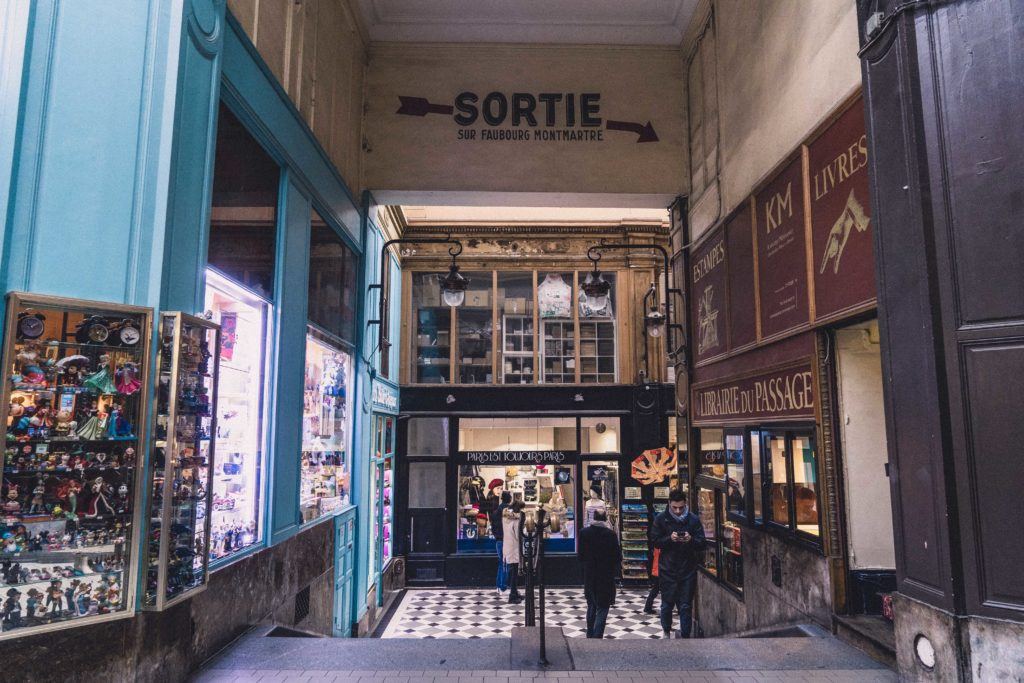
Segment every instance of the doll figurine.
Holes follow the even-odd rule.
[[[67,501],[67,506],[66,515],[69,519],[73,519],[77,518],[77,509],[78,495],[82,489],[82,483],[74,478],[62,481],[58,486],[56,495],[58,499]]]
[[[54,439],[65,439],[78,438],[75,434],[77,427],[77,422],[73,420],[70,411],[63,410],[58,412],[55,418],[54,435]]]
[[[43,602],[44,596],[42,593],[35,588],[31,588],[27,593],[26,610],[26,616],[28,619],[32,619],[36,616],[35,614],[37,607],[40,607]]]
[[[95,518],[107,513],[111,514],[115,514],[115,510],[111,507],[108,496],[111,488],[104,481],[103,477],[99,476],[91,483],[90,490],[93,496],[90,502],[85,517],[90,518]]]
[[[87,583],[80,583],[77,589],[76,601],[77,611],[77,615],[82,616],[88,614],[91,603],[91,584]]]
[[[62,587],[62,583],[58,578],[50,581],[50,587],[46,591],[46,606],[50,615],[60,615],[61,607],[64,597],[64,593]]]
[[[138,377],[139,373],[137,365],[134,362],[126,361],[119,366],[115,374],[115,384],[119,393],[126,395],[131,395],[140,389],[142,384]]]
[[[117,387],[112,380],[110,367],[110,357],[106,354],[102,354],[99,359],[99,366],[96,372],[93,373],[84,379],[83,386],[90,388],[100,394],[112,394],[117,393]]]
[[[44,482],[42,478],[39,478],[32,492],[32,496],[28,514],[36,514],[43,511],[43,503],[45,491]]]
[[[83,355],[77,354],[63,358],[56,363],[57,371],[59,374],[59,383],[64,386],[81,386],[84,378],[85,370],[89,363],[89,359]]]
[[[127,419],[124,416],[121,404],[114,404],[107,420],[107,430],[109,439],[129,439],[134,438],[132,431],[132,427]]]
[[[93,440],[101,438],[104,434],[107,426],[107,415],[98,409],[94,401],[93,406],[90,410],[90,416],[86,422],[77,430],[77,436],[85,440]]]
[[[7,598],[4,603],[3,610],[3,621],[5,628],[11,628],[21,626],[22,618],[22,609],[20,599],[22,593],[15,588],[10,588],[6,593]]]
[[[69,614],[75,611],[74,599],[77,588],[81,582],[77,579],[73,579],[70,583],[69,587],[64,590],[64,594],[66,602],[66,610]]]
[[[25,396],[13,396],[9,406],[9,413],[7,422],[8,426],[19,423],[20,419],[25,413]]]
[[[8,482],[7,502],[3,506],[4,512],[9,516],[15,516],[19,514],[21,510],[21,506],[19,502],[18,485]]]

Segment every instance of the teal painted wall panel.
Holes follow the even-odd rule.
[[[284,223],[280,228],[275,289],[278,294],[275,311],[277,336],[272,384],[275,388],[271,404],[272,426],[270,462],[269,538],[271,543],[277,543],[296,533],[300,526],[299,496],[300,488],[300,457],[302,442],[302,418],[309,266],[310,201],[292,180],[290,170],[282,175],[283,205],[280,215]]]
[[[225,27],[225,8],[222,0],[188,0],[182,33],[177,102],[174,120],[175,135],[168,206],[168,237],[165,250],[161,304],[166,309],[201,313],[204,306],[203,274],[206,267],[217,120],[221,75],[220,65]]]
[[[22,113],[15,150],[2,273],[5,288],[114,301],[154,305],[158,294],[149,286],[152,270],[160,265],[152,256],[162,245],[164,209],[146,201],[165,178],[170,130],[164,110],[174,105],[166,84],[177,74],[176,43],[181,17],[172,10],[181,5],[173,0],[93,2],[60,2],[40,0],[32,5],[25,63]]]

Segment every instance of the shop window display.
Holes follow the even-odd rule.
[[[501,327],[500,363],[502,384],[532,384],[535,380],[535,359],[536,353],[534,315],[534,277],[532,272],[521,273],[499,272],[496,299]]]
[[[704,529],[706,544],[704,552],[703,567],[709,574],[718,575],[717,545],[716,510],[716,498],[719,494],[713,489],[702,488],[697,490],[698,512]]]
[[[220,333],[217,324],[181,313],[163,313],[160,322],[160,353],[157,370],[156,415],[153,438],[146,580],[144,608],[162,610],[206,586],[208,575],[210,527],[211,474],[214,461],[215,407]]]
[[[726,496],[728,511],[733,514],[746,516],[746,498],[745,455],[743,445],[743,436],[739,434],[732,434],[728,433],[725,435],[727,463]]]
[[[727,497],[720,494],[717,496],[719,503],[716,516],[718,527],[716,535],[719,546],[719,556],[721,560],[721,580],[736,590],[742,591],[743,587],[742,532],[740,525],[728,519]]]
[[[615,461],[584,461],[583,471],[586,478],[586,490],[584,494],[583,513],[583,527],[590,526],[594,521],[594,514],[599,511],[606,513],[608,526],[618,534],[619,530],[619,464]]]
[[[418,273],[413,276],[412,300],[415,312],[414,361],[416,370],[414,374],[416,383],[443,384],[450,382],[451,364],[451,334],[452,308],[444,304],[441,298],[439,277],[445,277],[440,273]]]
[[[492,298],[493,292],[491,272],[469,272],[464,274],[470,281],[463,305],[456,310],[457,332],[457,382],[465,384],[490,384],[493,380],[493,321]]]
[[[768,498],[772,521],[785,526],[790,525],[790,507],[791,489],[787,467],[786,439],[784,435],[768,436],[767,443],[769,468],[771,479]]]
[[[212,320],[221,326],[222,341],[217,395],[216,460],[214,469],[210,555],[213,560],[223,558],[260,542],[262,535],[261,504],[264,484],[265,404],[265,374],[271,307],[269,303],[240,287],[212,269],[208,269],[206,279],[206,308]]]
[[[100,620],[132,612],[135,604],[136,567],[132,550],[136,545],[138,474],[143,448],[138,439],[147,422],[148,352],[152,322],[150,309],[14,293],[9,296],[4,357],[4,412],[5,450],[0,523],[0,619],[3,636],[60,628],[63,622]]]
[[[341,348],[340,344],[328,342],[325,335],[315,332],[307,334],[303,407],[303,429],[300,488],[300,508],[303,522],[309,522],[349,504],[350,498],[350,470],[349,451],[351,439],[351,403],[347,394],[352,384],[352,356]]]
[[[602,417],[594,418],[586,417],[581,419],[580,447],[581,453],[590,454],[620,453],[620,417]]]
[[[760,524],[764,519],[763,507],[763,488],[761,434],[755,431],[750,434],[750,453],[751,485],[750,490],[752,501],[753,521]]]
[[[793,436],[791,440],[791,455],[793,466],[793,493],[794,497],[795,523],[798,531],[820,537],[820,524],[818,504],[819,496],[817,481],[817,464],[811,439],[805,436]]]
[[[322,329],[351,344],[356,343],[356,322],[355,303],[357,299],[356,291],[359,265],[358,257],[316,211],[312,210],[311,217],[308,299],[308,319]]]
[[[543,369],[542,382],[547,383],[574,383],[576,379],[576,343],[575,324],[573,320],[573,273],[549,273],[541,275],[537,288],[537,303],[541,327],[541,365]]]
[[[603,307],[596,309],[581,289],[578,295],[580,383],[614,383],[617,379],[616,327],[613,305],[615,288],[615,273],[604,273],[601,277],[612,285],[611,289]],[[580,278],[592,278],[592,273],[580,274]]]
[[[373,474],[373,483],[371,499],[371,517],[374,528],[374,542],[370,550],[369,559],[371,576],[387,565],[393,555],[393,507],[392,503],[394,471],[395,417],[375,414],[373,419],[375,458],[371,467]],[[379,567],[377,563],[379,553]]]

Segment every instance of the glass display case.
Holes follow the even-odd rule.
[[[131,615],[135,609],[139,481],[140,437],[147,420],[148,367],[152,320],[152,309],[12,292],[8,297],[6,334],[3,347],[4,395],[1,404],[5,449],[0,526],[0,639]]]
[[[371,464],[372,488],[370,513],[374,528],[373,541],[369,555],[370,576],[374,576],[387,565],[393,556],[393,492],[395,441],[395,417],[391,415],[374,414],[373,420],[374,430],[374,458]]]
[[[221,347],[218,365],[216,440],[217,459],[214,466],[210,554],[211,560],[223,558],[258,543],[262,539],[261,506],[264,483],[265,423],[265,396],[267,355],[271,310],[269,303],[211,269],[206,276],[206,308],[214,322],[221,326]]]
[[[532,384],[535,380],[536,354],[534,316],[534,275],[532,271],[518,273],[514,272],[497,272],[496,304],[501,325],[501,343],[499,347],[499,361],[501,384]]]
[[[446,383],[450,382],[451,362],[451,336],[452,308],[444,304],[441,300],[439,277],[445,275],[437,273],[418,273],[413,276],[413,286],[412,299],[415,309],[415,330],[414,343],[415,381],[419,383]]]
[[[351,354],[344,350],[341,342],[332,342],[328,336],[311,327],[307,337],[305,367],[300,492],[300,507],[303,523],[310,522],[348,505],[350,500],[350,460],[352,409],[349,393],[352,386],[353,363]]]
[[[469,279],[470,283],[466,291],[464,304],[456,309],[457,335],[456,359],[458,359],[456,381],[465,384],[489,384],[493,382],[493,345],[492,272],[470,272],[465,274]]]
[[[616,327],[613,305],[616,279],[615,273],[605,273],[601,277],[612,285],[603,307],[599,308],[594,307],[581,288],[578,294],[580,383],[615,383],[617,378]],[[580,272],[580,279],[585,276]],[[592,277],[588,272],[587,277]]]
[[[162,610],[205,588],[208,576],[213,466],[220,329],[216,323],[179,312],[161,313],[159,328],[160,337],[150,487],[150,506],[146,582],[143,604],[144,609]]]

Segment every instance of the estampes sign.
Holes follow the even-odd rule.
[[[785,368],[744,377],[696,386],[694,390],[694,421],[704,424],[786,418],[813,418],[815,414],[815,397],[813,371],[809,360]]]
[[[469,464],[559,464],[575,462],[575,452],[557,451],[470,451],[459,453],[460,459]]]
[[[659,139],[650,121],[643,123],[601,118],[601,93],[525,92],[506,93],[495,91],[482,96],[472,91],[464,91],[457,94],[450,103],[436,103],[419,96],[399,96],[400,106],[396,114],[419,117],[435,114],[450,116],[457,126],[455,130],[456,139],[461,141],[584,142],[604,142],[606,132],[636,134],[635,143],[657,142]]]

